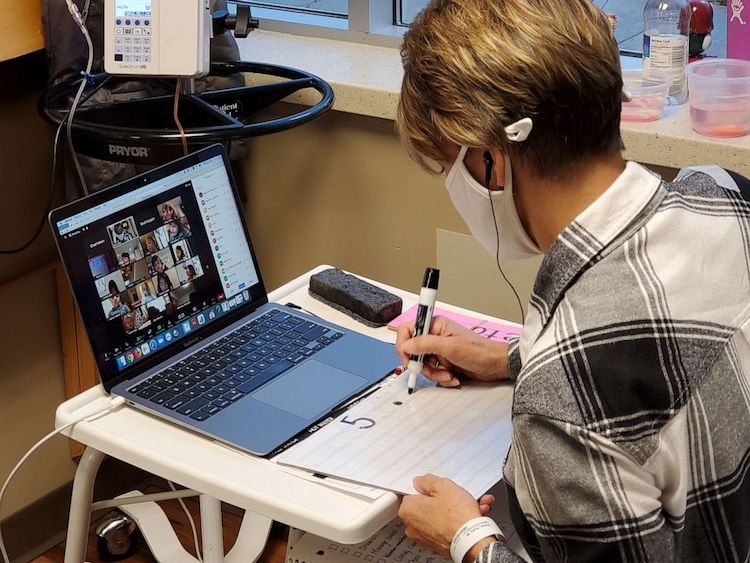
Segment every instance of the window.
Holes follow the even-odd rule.
[[[396,22],[398,25],[407,26],[412,22],[418,13],[420,11],[426,6],[429,0],[397,0],[397,5]]]
[[[337,38],[389,46],[399,46],[404,27],[409,25],[418,13],[428,4],[429,0],[237,0],[244,3],[250,3],[254,8],[253,13],[262,20],[264,29],[322,37]],[[615,34],[621,51],[639,56],[642,51],[642,17],[643,1],[623,0],[591,0],[606,12],[615,16],[617,20]],[[714,30],[712,34],[712,46],[705,52],[708,56],[726,57],[726,0],[712,0]]]
[[[348,11],[348,0],[253,0],[251,4],[258,7],[305,12],[327,15],[335,17],[347,17]]]
[[[403,29],[395,25],[394,0],[233,0],[233,2],[252,5],[252,15],[260,20],[262,29],[309,36],[346,40],[391,47],[400,46]]]

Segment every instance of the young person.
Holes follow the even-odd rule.
[[[185,255],[182,247],[178,245],[174,247],[175,253],[175,260],[176,262],[180,262],[185,259]]]
[[[149,234],[144,237],[144,241],[147,254],[151,254],[158,251],[159,247],[155,238],[153,234]]]
[[[533,561],[646,561],[673,562],[746,561],[750,554],[750,339],[750,210],[747,180],[720,169],[683,172],[670,184],[636,163],[623,161],[619,123],[622,85],[618,49],[606,16],[589,0],[433,0],[411,25],[401,50],[405,69],[396,124],[410,154],[426,168],[446,173],[446,190],[474,236],[499,260],[546,254],[536,278],[521,338],[508,346],[483,339],[445,319],[435,318],[429,335],[413,337],[413,324],[398,327],[397,350],[406,362],[408,354],[429,354],[424,374],[444,386],[457,386],[462,378],[514,381],[512,445],[503,470],[514,525]],[[446,557],[452,541],[467,552],[453,554],[464,561],[520,561],[482,517],[492,499],[477,501],[450,480],[422,475],[413,482],[420,494],[404,497],[399,514],[409,537]]]
[[[127,304],[121,302],[121,297],[119,288],[114,280],[110,280],[108,286],[110,297],[111,308],[107,316],[109,320],[129,312],[130,310]]]
[[[134,281],[133,277],[133,273],[132,266],[129,261],[123,264],[121,268],[121,274],[124,282],[126,286],[130,285]]]
[[[180,220],[176,220],[167,224],[167,230],[169,238],[169,243],[175,242],[187,237],[191,234],[189,230],[178,221]]]
[[[143,282],[141,285],[141,303],[145,305],[146,304],[155,299],[155,297],[152,293],[151,288],[148,282]]]
[[[165,271],[164,263],[158,255],[154,255],[152,258],[152,266],[156,276],[156,282],[157,292],[160,294],[171,290],[174,286]]]
[[[161,208],[161,213],[163,222],[167,222],[174,219],[175,215],[173,207],[168,203],[164,203]]]
[[[132,239],[132,235],[129,231],[129,227],[126,221],[122,223],[119,223],[114,226],[114,243],[115,245],[123,243],[128,241]]]

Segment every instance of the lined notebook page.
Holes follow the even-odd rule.
[[[413,477],[430,473],[451,479],[467,490],[477,499],[502,478],[502,465],[510,443],[511,433],[510,416],[513,390],[509,383],[497,384],[464,383],[461,389],[446,389],[438,387],[422,376],[418,377],[417,391],[409,396],[407,392],[407,375],[403,374],[389,380],[375,393],[339,416],[335,420],[276,458],[276,462],[404,494],[414,494]]]

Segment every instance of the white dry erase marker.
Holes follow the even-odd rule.
[[[428,267],[425,272],[423,281],[419,296],[418,306],[413,337],[421,336],[425,333],[429,333],[436,299],[439,277],[439,269]],[[417,375],[422,371],[424,360],[424,354],[416,356],[411,354],[407,365],[408,377],[408,393],[412,394],[415,389]]]

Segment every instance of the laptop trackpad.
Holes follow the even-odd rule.
[[[306,419],[316,419],[367,383],[366,379],[315,360],[310,360],[278,377],[251,395],[255,399],[287,412]]]

